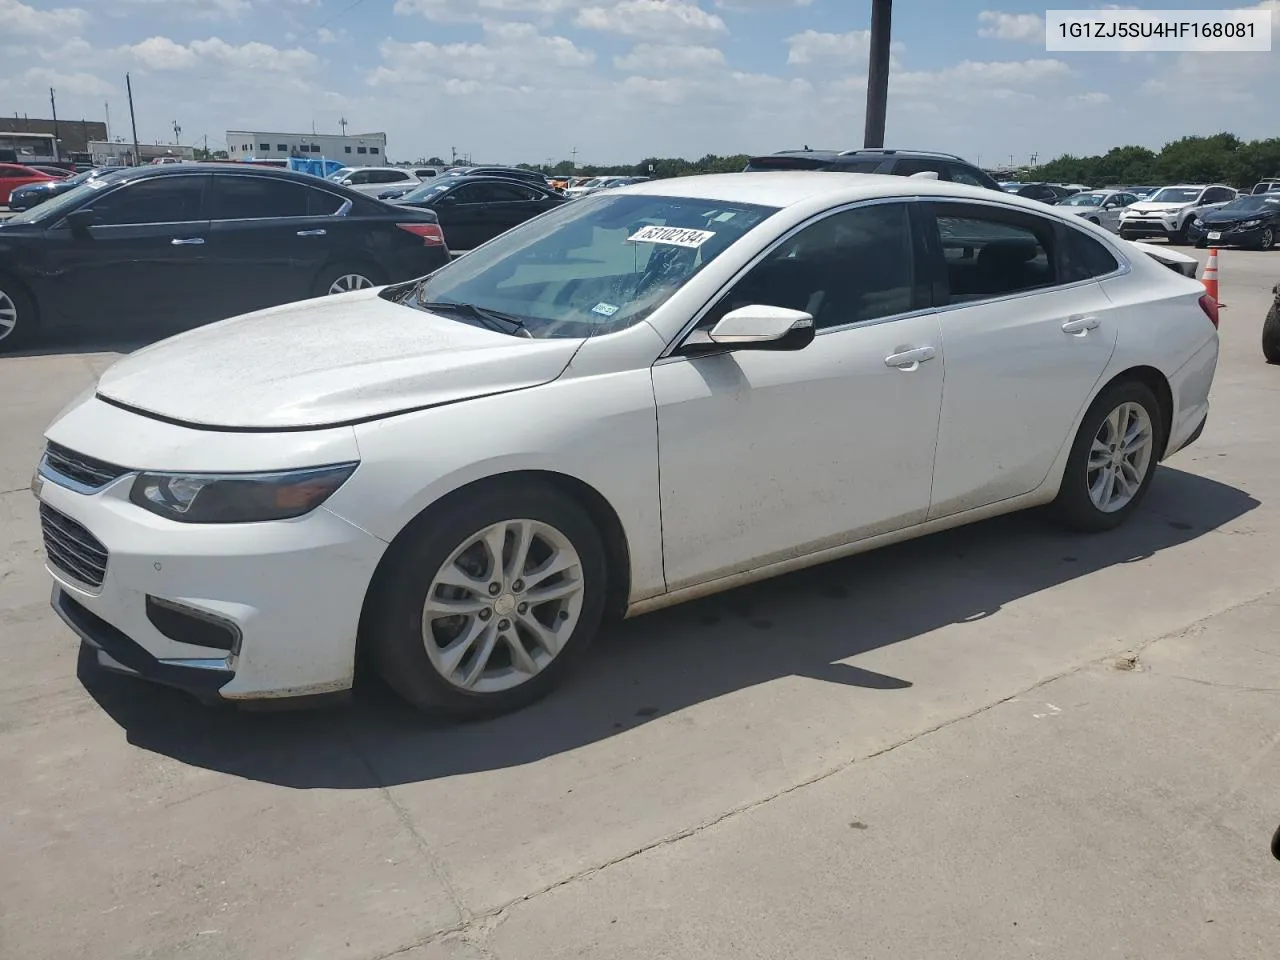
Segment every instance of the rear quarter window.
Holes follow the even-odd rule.
[[[1070,283],[1093,279],[1113,273],[1120,268],[1120,263],[1105,245],[1081,231],[1061,224],[1058,248],[1060,283]]]

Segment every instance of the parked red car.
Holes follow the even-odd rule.
[[[47,181],[57,179],[49,175],[22,165],[3,163],[0,167],[0,205],[8,205],[10,193],[15,188],[31,183]]]

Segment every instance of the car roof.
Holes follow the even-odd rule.
[[[891,197],[928,196],[946,198],[991,200],[998,196],[1004,202],[1020,205],[1032,210],[1044,211],[1042,204],[986,188],[933,179],[826,171],[766,171],[762,172],[702,175],[643,182],[619,188],[618,193],[680,197],[745,203],[784,208],[818,197],[828,197],[835,202]]]

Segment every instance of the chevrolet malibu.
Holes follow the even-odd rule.
[[[582,656],[606,617],[629,616],[907,538],[1042,504],[1080,531],[1108,531],[1138,510],[1160,462],[1201,435],[1218,354],[1216,306],[1199,285],[1107,231],[1043,204],[950,182],[795,171],[698,177],[639,184],[555,208],[420,280],[259,311],[165,340],[121,360],[52,422],[35,480],[55,609],[107,668],[234,702],[346,692],[361,651],[414,706],[458,718],[514,710],[551,690]]]

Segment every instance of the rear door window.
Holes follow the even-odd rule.
[[[958,304],[999,297],[1052,286],[1060,282],[1054,256],[1056,223],[1017,211],[998,210],[979,205],[938,203],[933,206],[937,235],[945,268],[945,287],[941,299],[942,304]]]
[[[308,216],[308,190],[300,184],[291,181],[234,175],[230,176],[214,176],[211,195],[210,220],[225,220],[265,219],[303,217]]]

